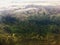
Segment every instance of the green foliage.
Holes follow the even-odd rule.
[[[48,37],[49,35],[51,36],[51,35],[53,35],[53,38],[55,36],[55,33],[57,35],[60,34],[60,25],[59,25],[60,23],[59,17],[54,17],[54,16],[52,18],[49,15],[47,15],[44,12],[43,15],[38,14],[38,16],[37,15],[34,15],[34,16],[30,16],[27,18],[28,19],[23,21],[16,18],[16,17],[7,16],[2,18],[2,22],[0,27],[0,33],[1,35],[0,35],[0,45],[20,45],[21,44],[22,45],[21,43],[26,41],[25,40],[27,40],[27,42],[33,40],[34,41],[34,40],[38,40],[39,41],[47,39],[48,40]],[[5,42],[3,43],[3,42]],[[23,44],[23,45],[25,45]],[[3,32],[3,33],[2,32]]]

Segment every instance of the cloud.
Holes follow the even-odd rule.
[[[7,7],[11,5],[21,5],[19,6],[24,5],[31,4],[35,4],[48,5],[60,5],[60,0],[0,0],[0,8],[5,7]]]

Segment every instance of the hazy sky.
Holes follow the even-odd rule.
[[[60,4],[60,0],[0,0],[0,7],[4,7],[12,5],[18,5],[31,4],[40,4],[45,5],[56,4],[54,5],[59,4]]]

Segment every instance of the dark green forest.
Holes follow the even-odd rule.
[[[27,17],[27,18],[28,19],[24,20],[23,21],[16,17],[7,15],[6,16],[2,16],[0,23],[0,45],[60,45],[60,16],[54,15],[51,17],[51,15],[43,13],[42,15],[40,14],[36,14],[39,16],[35,16],[37,15]]]

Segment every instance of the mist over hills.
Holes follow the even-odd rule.
[[[7,8],[3,10],[0,10],[0,22],[1,24],[14,25],[18,24],[21,25],[22,27],[25,27],[23,25],[28,26],[30,29],[32,26],[31,27],[27,25],[32,24],[33,25],[33,27],[36,27],[36,26],[34,26],[34,25],[37,25],[37,27],[39,31],[39,28],[41,24],[43,26],[43,25],[60,25],[60,8],[59,8],[60,6],[57,5],[57,6],[51,6],[49,5],[49,6],[42,6],[42,5],[26,5],[25,7],[21,8],[20,7],[17,7],[15,6],[14,7],[13,6],[9,8]],[[21,30],[23,30],[23,28]],[[22,23],[24,23],[22,24]],[[21,24],[20,23],[21,23]],[[39,27],[38,26],[39,26]],[[13,29],[14,30],[14,29]],[[16,30],[17,31],[17,30]]]
[[[13,8],[13,6],[9,8],[7,8],[3,10],[0,11],[0,16],[5,16],[9,15],[15,17],[17,17],[21,19],[29,19],[27,18],[31,16],[34,17],[34,16],[38,17],[42,15],[44,15],[44,12],[46,16],[51,16],[49,17],[55,16],[59,17],[60,15],[60,7],[59,9],[60,6],[59,5],[55,6],[48,6],[36,5],[27,5],[22,8],[14,6]]]
[[[3,1],[5,0],[0,0],[1,4],[0,2],[0,45],[60,45],[60,1],[56,0],[51,0],[53,1],[49,0],[7,0]]]
[[[55,45],[55,44],[58,45],[56,44],[60,45],[60,39],[59,41],[60,37],[60,6],[58,5],[54,6],[50,5],[46,6],[38,5],[26,5],[23,7],[13,6],[5,8],[0,10],[0,45],[38,45],[36,44],[41,45],[39,44],[44,45],[50,45],[48,44]]]

